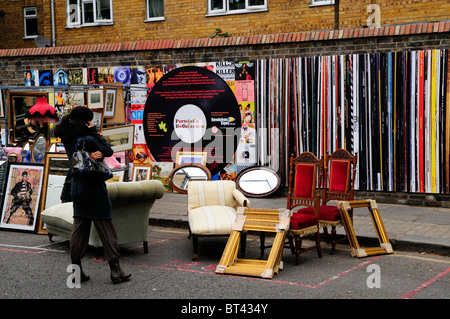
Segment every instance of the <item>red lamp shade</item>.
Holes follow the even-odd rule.
[[[43,123],[56,122],[58,118],[56,112],[55,108],[48,103],[46,97],[37,97],[36,104],[29,109],[26,114],[25,117],[29,119],[30,123],[34,126],[37,121],[42,127]]]

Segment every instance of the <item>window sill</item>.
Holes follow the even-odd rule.
[[[80,25],[72,25],[68,26],[66,25],[65,29],[74,29],[78,28],[93,27],[106,26],[110,26],[114,25],[114,22],[107,22],[103,23],[96,23]]]
[[[37,35],[33,36],[25,36],[21,39],[24,40],[33,40],[37,38],[39,36]]]
[[[153,18],[149,18],[143,21],[147,23],[148,22],[153,22],[164,21],[166,20],[165,17],[157,17]]]
[[[206,14],[205,17],[225,16],[228,15],[244,14],[255,13],[266,12],[269,10],[266,8],[263,9],[245,10],[236,10],[229,12],[216,12],[218,13],[211,12]]]
[[[310,8],[313,7],[330,6],[332,6],[336,4],[333,2],[331,3],[320,3],[310,4],[309,6]]]

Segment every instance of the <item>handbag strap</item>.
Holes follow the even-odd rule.
[[[84,151],[85,149],[85,138],[83,137],[79,137],[81,138],[78,138],[76,143],[75,148],[77,151],[80,150]],[[82,143],[82,148],[80,148],[80,144]]]

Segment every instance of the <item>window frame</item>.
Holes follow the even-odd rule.
[[[164,9],[164,0],[160,0],[163,1],[163,15],[159,17],[151,17],[149,16],[150,10],[150,1],[153,1],[151,0],[146,0],[146,17],[145,22],[159,21],[163,21],[165,20]]]
[[[262,5],[251,5],[249,4],[250,0],[245,0],[245,9],[233,10],[229,10],[229,0],[222,0],[223,8],[221,9],[217,9],[215,10],[211,8],[211,0],[207,0],[207,12],[206,16],[228,15],[237,14],[253,13],[258,12],[263,12],[268,11],[268,9],[267,4],[268,0],[264,0],[264,4]]]
[[[66,28],[86,27],[97,26],[110,25],[114,24],[113,9],[113,5],[112,0],[109,0],[110,19],[103,19],[101,20],[97,19],[98,13],[97,4],[97,0],[78,0],[72,1],[77,3],[72,5],[70,0],[66,0]],[[93,7],[93,13],[94,11],[93,18],[94,22],[85,22],[85,16],[83,13],[84,5],[91,3]],[[74,5],[76,6],[75,13],[74,11],[75,16],[71,15],[70,6]],[[76,21],[72,22],[71,20],[74,16]]]
[[[38,38],[38,18],[37,7],[35,6],[26,6],[24,7],[23,8],[23,17],[24,35],[23,39],[35,39],[37,36]],[[27,20],[32,20],[30,19],[35,19],[36,21],[36,35],[28,35],[27,32]],[[31,11],[32,10],[36,13],[33,15],[27,15],[27,11]]]

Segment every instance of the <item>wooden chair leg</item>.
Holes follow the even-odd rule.
[[[334,254],[336,246],[337,241],[336,226],[332,226],[331,235],[331,239],[332,249],[331,254]]]
[[[324,237],[327,244],[331,243],[330,242],[330,238],[328,232],[328,230],[326,226],[324,226],[323,229]]]
[[[292,254],[295,254],[295,247],[294,243],[293,238],[292,236],[288,236],[289,247],[291,251]]]
[[[295,246],[296,260],[296,264],[297,266],[300,262],[300,258],[301,250],[302,240],[301,236],[295,236]]]
[[[321,258],[322,258],[322,251],[320,243],[320,235],[319,230],[316,234],[316,242],[318,257]]]
[[[194,252],[192,259],[194,261],[198,260],[198,236],[194,235],[192,235],[193,244],[193,248]]]
[[[144,254],[148,254],[148,241],[144,241],[143,244],[143,246]]]

